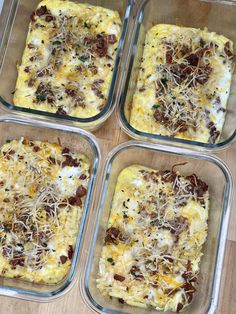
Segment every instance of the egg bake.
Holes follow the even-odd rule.
[[[70,1],[54,0],[45,0],[40,2],[36,10],[31,16],[31,21],[21,64],[18,70],[19,72],[13,102],[17,106],[81,118],[88,118],[97,115],[105,106],[109,92],[120,34],[121,22],[118,12],[104,8]]]
[[[175,165],[171,170],[159,171],[139,165],[132,165],[122,170],[119,175],[116,186],[104,244],[99,265],[99,272],[97,278],[97,287],[104,296],[118,298],[119,302],[141,307],[153,307],[159,310],[178,312],[185,307],[192,301],[196,288],[197,277],[199,273],[202,248],[207,236],[207,224],[209,204],[209,194],[207,184],[200,179],[194,174],[184,176],[175,170]]]
[[[192,140],[207,143],[215,143],[219,141],[224,123],[234,65],[233,42],[221,35],[203,30],[172,25],[159,24],[153,27],[147,32],[136,90],[133,98],[130,124],[136,129],[143,132]]]
[[[74,153],[59,144],[37,141],[31,141],[25,138],[18,140],[13,140],[3,145],[0,149],[0,275],[9,278],[18,278],[36,283],[54,284],[62,280],[70,269],[81,217],[89,181],[89,162],[86,156],[79,153]]]

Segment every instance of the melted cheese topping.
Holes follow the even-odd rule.
[[[135,94],[133,100],[130,123],[137,130],[149,133],[163,135],[203,142],[215,143],[219,141],[225,118],[227,101],[229,94],[233,68],[233,43],[223,36],[203,30],[162,24],[151,27],[146,36],[145,46]]]
[[[25,48],[19,72],[13,103],[18,106],[82,118],[92,117],[99,113],[105,106],[109,92],[118,44],[120,36],[121,22],[118,12],[96,6],[75,3],[70,1],[52,0],[45,0],[40,2],[36,11],[32,14]]]
[[[194,174],[185,177],[174,171],[159,171],[138,165],[132,165],[122,171],[118,177],[116,186],[104,245],[101,256],[97,281],[97,286],[103,295],[118,298],[121,303],[142,307],[154,307],[158,310],[171,311],[179,311],[190,303],[196,290],[195,284],[199,269],[202,247],[206,239],[209,202],[208,186]]]
[[[51,144],[47,142],[31,141],[23,138],[19,140],[14,140],[2,146],[0,150],[0,274],[5,277],[12,278],[20,278],[31,282],[52,284],[61,281],[69,271],[75,245],[85,197],[89,180],[89,161],[84,155],[71,153],[69,149],[63,148],[58,144]]]

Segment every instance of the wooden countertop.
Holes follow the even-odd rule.
[[[48,304],[42,304],[33,302],[18,300],[12,298],[0,297],[0,314],[48,314],[88,314],[92,313],[83,302],[80,292],[78,282],[76,282],[70,292],[66,296],[59,300]],[[235,293],[236,287],[236,231],[234,225],[236,221],[236,209],[233,203],[229,228],[227,245],[221,286],[220,301],[218,307],[217,314],[236,314],[236,297]],[[94,133],[98,139],[102,151],[103,159],[109,151],[120,143],[130,139],[120,129],[114,112],[109,120],[103,125],[101,129]],[[236,143],[230,149],[216,154],[227,162],[230,167],[235,179],[236,177],[236,166],[235,162],[236,148]]]

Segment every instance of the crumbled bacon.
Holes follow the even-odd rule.
[[[80,162],[75,158],[74,158],[70,155],[66,154],[68,155],[65,155],[65,159],[66,158],[62,163],[62,167],[70,166],[71,167],[78,167],[80,166]]]
[[[61,105],[56,112],[56,114],[61,115],[67,115],[67,113],[63,108]]]
[[[134,276],[135,279],[139,281],[144,279],[144,277],[139,267],[134,265],[130,270],[130,274],[133,276]]]
[[[46,23],[47,22],[50,22],[54,20],[54,17],[51,15],[47,15],[45,18]]]
[[[16,257],[10,260],[10,264],[14,267],[19,266],[23,267],[25,263],[25,258],[23,257]]]
[[[197,177],[195,174],[193,174],[191,175],[186,177],[186,179],[190,181],[190,183],[187,187],[186,189],[187,189],[189,193],[196,193],[198,197],[203,197],[204,195],[208,190],[208,185]]]
[[[100,34],[99,34],[96,36],[95,51],[98,55],[100,57],[105,57],[107,55],[108,47],[107,41],[104,35]]]
[[[113,44],[117,42],[117,39],[115,35],[113,33],[112,35],[108,35],[107,37],[108,43]]]
[[[50,14],[50,13],[47,8],[46,6],[42,6],[36,10],[36,15],[40,17],[41,16],[45,15],[46,14]]]
[[[68,257],[71,261],[72,260],[74,252],[73,246],[71,245],[69,245],[68,252]]]
[[[125,280],[125,277],[118,274],[115,274],[114,277],[115,280],[122,282]]]
[[[81,184],[77,189],[76,194],[78,197],[84,197],[87,193],[86,187],[85,189]]]
[[[60,255],[60,260],[62,264],[65,264],[68,258],[67,256],[62,255],[61,257]]]
[[[104,80],[99,79],[97,80],[96,80],[92,83],[91,88],[94,92],[95,94],[98,98],[103,99],[104,97],[104,96],[101,90],[101,84],[105,83],[104,82]]]
[[[234,55],[230,48],[230,42],[228,42],[230,41],[226,42],[224,46],[224,50],[225,54],[230,58],[228,59],[233,59],[234,57]]]

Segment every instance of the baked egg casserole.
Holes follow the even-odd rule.
[[[179,138],[213,144],[218,142],[220,138],[225,119],[227,102],[229,95],[234,66],[233,42],[223,36],[206,30],[170,25],[160,24],[153,27],[147,32],[143,54],[135,93],[133,97],[130,123],[132,127],[142,132]]]
[[[62,280],[67,274],[70,269],[76,242],[81,217],[89,181],[89,161],[85,155],[78,153],[72,153],[69,148],[64,148],[59,144],[37,141],[31,141],[25,138],[18,140],[12,140],[0,147],[0,275],[9,278],[17,278],[35,283],[54,284]]]
[[[197,279],[200,269],[200,260],[202,255],[202,246],[206,240],[208,226],[209,194],[207,184],[200,179],[194,174],[184,176],[175,170],[176,164],[171,170],[159,171],[139,165],[131,165],[119,173],[114,195],[108,224],[105,237],[105,243],[102,250],[97,281],[97,287],[104,296],[118,298],[119,302],[144,308],[153,307],[158,310],[178,312],[191,303],[195,292]]]
[[[54,0],[43,0],[31,16],[31,21],[21,64],[18,70],[18,77],[13,101],[16,106],[81,118],[88,118],[99,114],[106,104],[109,92],[121,30],[121,20],[118,12],[104,8],[70,1]]]

